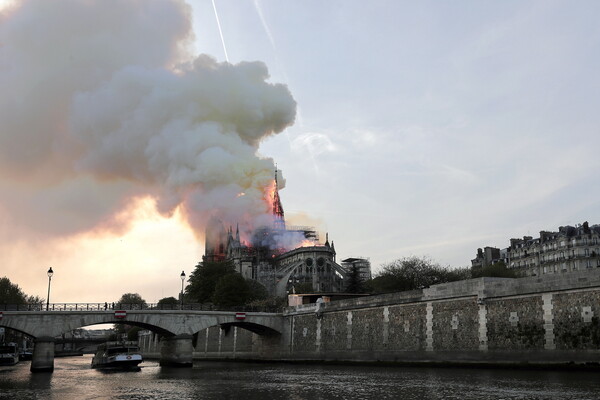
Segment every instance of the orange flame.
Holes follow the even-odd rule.
[[[264,199],[268,206],[269,211],[273,210],[274,206],[274,202],[276,189],[276,185],[275,180],[271,181],[269,185],[265,187],[264,194]]]

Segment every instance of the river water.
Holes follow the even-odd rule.
[[[198,362],[190,369],[161,368],[154,361],[145,361],[138,372],[104,372],[90,369],[91,356],[56,358],[54,373],[29,373],[30,362],[22,362],[14,366],[0,366],[0,400],[39,399],[71,400],[92,399],[230,399],[253,400],[283,399],[298,400],[339,399],[458,399],[462,400],[499,399],[507,400],[518,399],[600,399],[600,371],[547,371],[458,368],[403,368],[399,367],[311,365],[260,363]]]

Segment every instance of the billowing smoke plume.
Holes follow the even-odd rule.
[[[135,198],[153,196],[160,212],[168,215],[178,208],[197,232],[201,232],[208,217],[215,214],[224,221],[251,224],[270,210],[264,199],[266,188],[272,183],[274,168],[272,160],[258,157],[256,151],[261,140],[284,129],[294,122],[295,103],[286,86],[266,82],[269,76],[265,65],[257,61],[237,64],[219,63],[208,56],[191,57],[187,47],[193,39],[189,8],[183,1],[99,0],[64,0],[59,3],[44,0],[19,1],[0,15],[0,216],[34,231],[66,234],[123,222],[119,217]]]

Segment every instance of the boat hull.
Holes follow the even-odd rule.
[[[92,368],[99,369],[134,369],[139,368],[139,364],[143,361],[141,354],[120,354],[105,356],[107,355],[98,355],[93,358],[92,363]]]
[[[16,365],[19,361],[19,352],[18,348],[16,344],[11,342],[7,344],[0,343],[0,365]]]
[[[14,365],[18,363],[19,361],[19,357],[17,356],[8,356],[0,355],[0,365]]]
[[[138,361],[132,362],[134,361],[130,362],[121,362],[103,363],[99,363],[95,365],[92,365],[92,368],[97,369],[140,369],[139,365],[142,361]]]

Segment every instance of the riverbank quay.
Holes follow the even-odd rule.
[[[549,368],[582,368],[597,369],[600,359],[600,272],[597,268],[573,273],[514,279],[506,278],[481,278],[442,284],[418,290],[291,307],[284,311],[283,331],[275,335],[260,335],[235,326],[213,326],[194,334],[193,360],[258,360],[308,362],[390,363],[399,365],[454,366]],[[159,353],[160,343],[158,335],[150,335],[142,349],[149,354]]]

